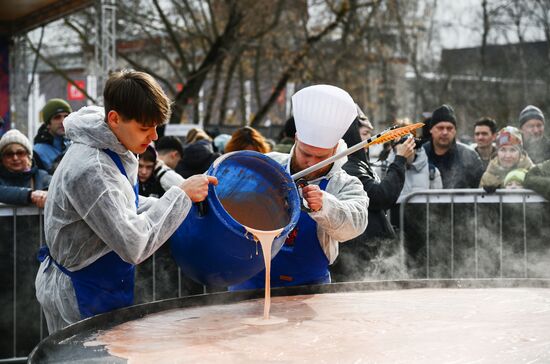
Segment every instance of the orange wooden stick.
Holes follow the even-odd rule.
[[[400,127],[394,126],[385,130],[378,134],[339,153],[327,159],[305,169],[292,175],[292,179],[296,181],[310,173],[332,163],[336,160],[348,155],[360,149],[371,145],[380,144],[407,135],[412,131],[423,126],[425,123],[416,123],[411,125]]]

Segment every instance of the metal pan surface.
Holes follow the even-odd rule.
[[[282,325],[252,326],[243,323],[246,318],[260,317],[263,309],[263,290],[208,294],[155,302],[131,307],[94,317],[72,325],[46,338],[34,349],[29,358],[29,363],[152,363],[209,362],[213,363],[292,362],[307,362],[446,363],[481,363],[550,362],[550,279],[468,279],[464,280],[412,280],[345,283],[273,289],[272,315],[287,319]]]

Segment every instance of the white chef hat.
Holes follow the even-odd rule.
[[[349,94],[345,91],[337,87],[329,85],[316,85],[304,88],[292,96],[293,115],[296,123],[296,135],[299,140],[304,143],[315,147],[324,148],[332,148],[336,146],[351,124],[357,116],[357,108],[355,103]]]

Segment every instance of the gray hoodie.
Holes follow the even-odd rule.
[[[111,251],[115,251],[127,263],[138,264],[151,256],[171,235],[182,222],[191,207],[191,199],[178,187],[171,187],[160,199],[139,197],[139,207],[136,212],[133,184],[137,181],[138,162],[135,156],[122,145],[105,122],[103,107],[90,106],[69,115],[64,121],[67,137],[73,141],[52,178],[45,208],[45,237],[52,257],[60,264],[71,271],[82,269]],[[81,319],[71,279],[52,264],[46,259],[41,265],[35,282],[38,299],[44,310],[50,333]],[[111,158],[104,151],[105,147],[119,154],[129,178],[120,172]]]
[[[404,185],[399,197],[398,203],[402,201],[404,197],[413,192],[418,191],[432,189],[442,189],[442,181],[440,171],[435,166],[433,167],[432,176],[430,176],[429,163],[425,150],[422,148],[415,149],[416,157],[412,164],[407,163],[405,177]],[[392,150],[388,158],[388,162],[391,163],[395,158],[395,154]]]

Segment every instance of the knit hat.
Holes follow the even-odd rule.
[[[302,142],[311,146],[328,149],[336,146],[344,134],[357,116],[357,107],[351,96],[345,91],[337,87],[329,85],[316,85],[304,88],[292,96],[293,115],[295,120],[297,132],[296,137]]]
[[[72,109],[71,107],[65,100],[57,98],[53,98],[55,99],[51,99],[46,103],[41,112],[42,120],[46,124],[50,122],[51,118],[57,114],[62,112],[71,113]]]
[[[516,128],[511,126],[507,126],[499,131],[496,138],[496,147],[499,148],[507,145],[510,146],[517,146],[521,150],[523,146],[522,137],[520,130]]]
[[[456,119],[454,110],[450,105],[444,104],[438,108],[433,111],[431,121],[431,128],[435,125],[440,122],[450,122],[454,125],[456,126]]]
[[[522,186],[524,181],[527,171],[526,169],[514,169],[508,173],[504,179],[503,184],[505,188],[510,182],[514,181],[519,182]]]
[[[15,143],[19,144],[25,148],[29,154],[30,158],[32,158],[33,150],[32,144],[26,136],[16,129],[11,129],[3,135],[0,139],[0,153],[2,153],[5,147],[11,144]]]
[[[544,115],[541,110],[537,107],[532,105],[529,105],[526,107],[520,112],[519,117],[519,125],[520,129],[528,120],[534,119],[541,120],[544,124],[545,120],[545,119]]]

